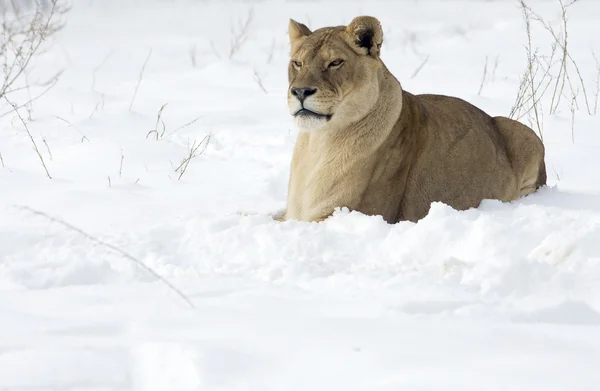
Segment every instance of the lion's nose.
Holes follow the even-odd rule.
[[[307,97],[316,93],[318,89],[314,88],[292,88],[291,91],[292,95],[296,96],[302,103]]]

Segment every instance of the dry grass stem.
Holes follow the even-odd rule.
[[[231,31],[232,35],[230,43],[229,58],[230,59],[240,50],[245,43],[249,37],[249,33],[250,27],[253,17],[253,9],[250,9],[243,21],[238,22],[237,28],[232,27]]]
[[[485,61],[482,77],[480,85],[478,92],[478,96],[481,95],[487,76],[488,70],[487,72],[488,66],[488,56],[486,56]]]
[[[188,154],[174,171],[179,172],[178,180],[180,180],[185,173],[191,161],[195,158],[203,153],[207,147],[210,140],[210,134],[208,134],[199,142],[195,141],[190,145],[188,140]]]
[[[26,132],[41,163],[48,178],[52,180],[52,178],[42,155],[32,135],[26,122],[21,115],[18,110],[17,105],[12,102],[5,96],[3,97],[7,102],[13,109],[18,118],[24,126]]]
[[[144,72],[152,54],[152,49],[150,49],[145,61],[141,69],[133,96],[129,106],[129,110],[131,113],[133,105],[138,92],[139,87],[143,79]]]
[[[416,77],[424,67],[427,63],[429,59],[429,55],[428,55],[415,70],[411,76],[409,77],[412,79]]]
[[[77,227],[58,218],[49,215],[45,213],[26,206],[15,206],[19,209],[27,211],[35,215],[40,216],[50,221],[58,224],[81,235],[87,239],[95,243],[105,247],[119,254],[126,259],[132,262],[136,265],[150,274],[163,283],[185,301],[191,308],[195,308],[195,307],[189,297],[163,277],[153,269],[142,261],[119,248],[102,240],[97,238]]]

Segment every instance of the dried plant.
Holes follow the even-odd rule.
[[[49,38],[64,26],[63,18],[70,8],[55,0],[50,0],[43,4],[38,2],[32,11],[26,12],[14,2],[9,6],[0,7],[3,18],[0,29],[0,100],[7,100],[14,103],[2,116],[24,107],[30,107],[31,103],[40,97],[56,84],[62,72],[58,71],[45,80],[33,82],[34,86],[45,88],[42,93],[32,97],[30,92],[24,102],[14,99],[10,96],[20,91],[30,91],[31,85],[27,73],[33,62],[45,49],[44,45]]]
[[[250,9],[244,20],[238,22],[237,27],[233,28],[231,32],[232,34],[230,45],[229,58],[230,59],[240,50],[245,43],[249,37],[249,32],[251,24],[253,17],[253,11],[254,10]]]
[[[425,57],[425,58],[421,63],[415,70],[411,76],[409,77],[412,79],[416,77],[424,67],[427,63],[429,59],[429,55]]]
[[[202,154],[206,149],[210,140],[210,134],[209,134],[199,141],[195,140],[190,145],[188,140],[188,153],[176,169],[174,170],[179,173],[178,180],[180,180],[185,173],[191,161],[195,158]]]
[[[259,75],[256,69],[254,69],[254,79],[255,81],[258,85],[261,90],[266,94],[268,94],[268,93],[264,86],[262,82],[262,78]]]
[[[481,93],[485,84],[487,78],[488,70],[488,56],[485,57],[485,62],[479,89],[478,91],[478,95],[481,95]]]
[[[16,115],[24,127],[27,134],[32,144],[34,150],[40,160],[42,166],[48,178],[52,180],[52,176],[51,176],[45,161],[41,153],[35,140],[30,131],[27,123],[19,112],[16,104],[12,102],[4,95],[4,98],[8,104],[12,107]]]
[[[150,49],[145,61],[143,64],[139,74],[138,81],[136,85],[132,99],[129,106],[129,110],[131,113],[133,105],[138,92],[139,87],[143,79],[144,73],[147,65],[149,61],[152,54],[152,49]]]
[[[169,104],[165,102],[160,108],[157,114],[157,119],[154,128],[147,133],[146,138],[153,134],[156,140],[162,139],[171,135],[182,129],[187,127],[193,124],[201,117],[197,117],[172,131],[166,134],[167,128],[165,123],[162,118],[164,109]]]
[[[573,0],[567,3],[562,0],[558,0],[561,12],[560,28],[555,27],[530,8],[524,0],[519,0],[526,26],[527,38],[526,52],[527,58],[527,68],[522,77],[515,102],[509,114],[511,118],[520,119],[527,116],[532,126],[536,128],[541,138],[543,134],[543,125],[542,116],[543,110],[542,99],[551,93],[549,100],[548,113],[555,114],[560,110],[562,98],[568,99],[568,109],[571,114],[571,125],[572,137],[574,140],[574,124],[575,112],[581,109],[578,100],[582,97],[587,113],[592,115],[597,113],[597,99],[600,88],[600,66],[597,65],[597,74],[593,101],[591,101],[587,88],[579,67],[577,63],[569,51],[568,30],[568,9],[579,1]],[[537,23],[545,31],[550,34],[552,41],[549,54],[543,55],[538,47],[534,48],[532,42],[532,24]]]

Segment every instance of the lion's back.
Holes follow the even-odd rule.
[[[440,201],[460,210],[478,206],[482,199],[495,199],[508,200],[514,197],[516,190],[516,180],[506,150],[505,143],[494,122],[492,117],[473,105],[459,98],[437,95],[413,95],[411,104],[420,105],[425,114],[425,121],[420,131],[427,133],[427,140],[425,148],[415,163],[408,180],[406,193],[402,202],[402,214],[406,219],[415,220],[422,218],[429,211],[429,204],[434,201]]]

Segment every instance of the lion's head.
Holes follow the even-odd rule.
[[[289,24],[289,34],[291,46],[291,56],[288,71],[289,84],[288,95],[288,106],[300,131],[312,131],[321,129],[326,125],[343,126],[358,120],[368,113],[376,102],[379,94],[378,70],[383,66],[379,57],[383,36],[381,26],[377,19],[367,16],[362,16],[354,19],[348,26],[328,27],[311,32],[308,27],[293,20]]]

